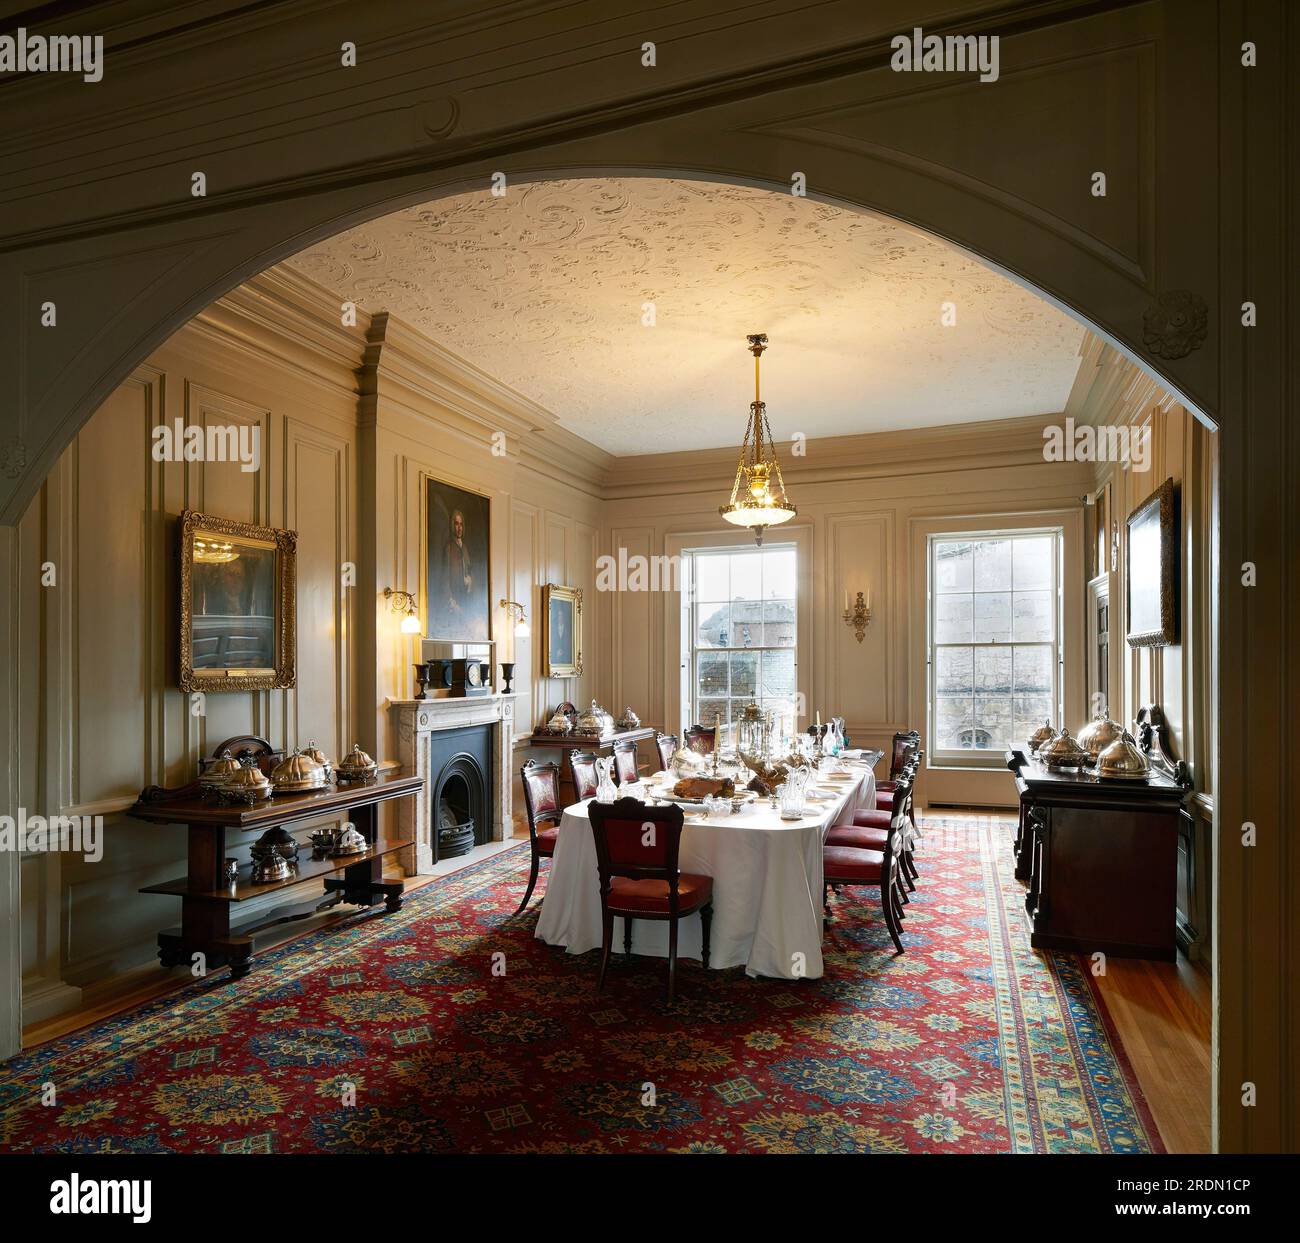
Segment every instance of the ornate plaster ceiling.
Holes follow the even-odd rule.
[[[736,445],[753,391],[745,333],[765,330],[771,342],[763,361],[763,392],[776,438],[831,436],[1059,412],[1075,375],[1083,328],[1041,298],[936,240],[896,222],[767,190],[678,180],[631,178],[564,180],[512,186],[504,197],[473,192],[393,213],[301,252],[290,265],[370,312],[388,310],[556,415],[561,424],[614,455]],[[955,303],[956,325],[941,323],[943,303]],[[654,327],[643,326],[643,304],[654,303]]]

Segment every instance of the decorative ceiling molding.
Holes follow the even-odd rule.
[[[939,241],[892,220],[767,190],[695,181],[603,178],[511,185],[501,198],[477,191],[392,213],[299,253],[287,264],[372,314],[387,311],[554,415],[562,426],[610,453],[624,455],[730,446],[741,434],[750,397],[745,333],[766,330],[772,341],[764,392],[778,438],[836,436],[1045,414],[1062,409],[1077,369],[1081,326],[1034,294]],[[942,323],[945,302],[954,305],[956,324]]]

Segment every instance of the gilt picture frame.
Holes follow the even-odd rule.
[[[548,583],[542,590],[542,628],[543,676],[558,678],[576,677],[582,674],[582,609],[583,593],[581,589]]]
[[[1135,648],[1154,648],[1178,644],[1178,494],[1173,478],[1167,478],[1156,491],[1129,514],[1126,525],[1126,585],[1127,644]]]
[[[290,688],[296,685],[296,532],[241,522],[186,509],[180,522],[180,591],[179,684],[181,691],[224,692]]]

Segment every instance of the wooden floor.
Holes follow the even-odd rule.
[[[1145,1096],[1167,1149],[1172,1153],[1202,1153],[1210,1151],[1210,1034],[1211,986],[1209,974],[1180,955],[1176,964],[1110,958],[1098,985]],[[30,1046],[55,1038],[182,987],[190,981],[180,971],[164,973],[152,964],[84,991],[82,1009],[25,1028],[23,1044]],[[437,879],[423,876],[408,881],[408,890]],[[959,809],[944,808],[941,814],[960,814]],[[970,809],[988,815],[988,809]]]
[[[1146,1099],[1167,1150],[1172,1153],[1205,1153],[1210,1151],[1210,1113],[1211,977],[1204,967],[1191,963],[1180,952],[1176,964],[1109,957],[1106,976],[1096,981]],[[936,815],[974,814],[1004,818],[1009,835],[1015,831],[1015,815],[995,808],[935,808]]]

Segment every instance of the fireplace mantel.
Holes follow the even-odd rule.
[[[403,858],[403,867],[417,874],[431,874],[434,870],[431,805],[432,784],[437,775],[430,772],[428,738],[432,733],[485,724],[492,726],[492,772],[489,776],[489,798],[495,799],[493,833],[496,840],[503,840],[511,830],[511,764],[514,696],[493,694],[484,696],[388,700],[388,706],[395,729],[399,762],[405,772],[421,777],[422,784],[415,798],[404,800],[398,811],[400,832],[409,832],[416,842],[413,859]]]

